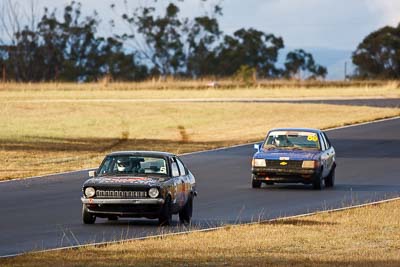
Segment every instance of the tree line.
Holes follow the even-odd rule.
[[[353,62],[357,67],[353,78],[364,79],[379,79],[383,80],[390,79],[400,79],[400,24],[396,27],[386,26],[375,31],[370,34],[361,42],[353,53],[352,58]]]
[[[60,81],[95,81],[107,76],[119,81],[136,81],[146,79],[150,77],[169,76],[188,78],[196,78],[208,76],[229,77],[236,74],[245,67],[254,71],[257,77],[270,79],[285,78],[303,78],[310,79],[325,78],[328,69],[316,63],[312,55],[301,49],[288,52],[281,67],[278,66],[278,57],[285,43],[281,37],[252,28],[236,30],[232,35],[225,34],[220,28],[218,19],[222,17],[222,8],[218,5],[212,6],[212,11],[193,17],[186,17],[181,14],[180,7],[182,0],[169,1],[162,9],[153,0],[152,5],[137,7],[132,11],[119,13],[120,21],[128,26],[129,32],[105,37],[98,36],[97,32],[101,20],[96,12],[89,16],[82,14],[80,3],[73,1],[66,5],[60,14],[55,10],[51,11],[46,8],[37,23],[32,12],[30,24],[20,27],[13,0],[4,0],[0,22],[4,30],[10,37],[8,41],[0,40],[0,63],[3,79],[21,82]],[[117,21],[111,21],[109,25],[116,27]],[[113,4],[109,7],[116,12],[117,7]]]

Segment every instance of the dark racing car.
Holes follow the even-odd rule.
[[[172,154],[161,152],[131,151],[115,152],[107,155],[97,170],[89,172],[90,179],[85,182],[82,189],[83,193],[81,200],[83,204],[82,212],[83,222],[87,224],[93,224],[97,217],[116,220],[120,217],[143,217],[151,219],[158,219],[161,225],[170,225],[172,221],[172,215],[179,213],[180,223],[189,224],[192,216],[193,199],[196,194],[195,187],[195,178],[178,157]]]
[[[260,144],[255,145],[256,152],[253,157],[252,164],[252,188],[260,188],[262,184],[272,185],[275,183],[295,183],[312,184],[314,189],[321,190],[325,184],[326,187],[333,187],[335,182],[335,170],[336,166],[335,157],[335,151],[328,138],[323,131],[315,129],[289,128],[274,129],[269,132],[264,142]]]

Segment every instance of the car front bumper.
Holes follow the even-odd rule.
[[[165,203],[164,199],[114,199],[105,199],[89,198],[81,197],[81,200],[83,204],[117,204],[115,205],[124,204],[148,204],[161,205]]]
[[[162,199],[106,199],[88,198],[82,197],[81,200],[84,205],[85,205],[88,212],[96,216],[101,217],[117,216],[122,217],[136,217],[157,218],[165,201]]]
[[[320,169],[292,169],[282,168],[282,169],[258,167],[259,168],[252,168],[253,179],[258,181],[270,183],[301,183],[308,184],[312,183],[315,179],[320,179]]]

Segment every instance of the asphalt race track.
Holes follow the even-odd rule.
[[[333,99],[318,99],[310,98],[312,99],[302,98],[297,99],[289,98],[180,98],[174,99],[172,98],[162,99],[100,99],[94,98],[96,99],[46,99],[11,101],[17,103],[91,103],[282,103],[305,104],[323,104],[340,105],[363,106],[377,107],[400,108],[400,98],[359,98],[347,99],[343,98]]]
[[[210,99],[179,99],[174,101],[180,102],[187,102],[196,103],[203,102],[208,103],[212,102],[231,103],[281,103],[304,104],[321,104],[340,105],[363,106],[377,107],[398,108],[400,107],[400,98],[383,98],[379,99],[373,98],[365,98],[363,99]],[[166,100],[165,102],[169,101],[174,102],[173,100]]]
[[[313,211],[346,206],[400,196],[400,119],[395,119],[330,131],[327,133],[336,149],[338,166],[336,176],[336,187],[315,192],[310,186],[296,185],[277,185],[254,189],[250,189],[250,160],[253,153],[253,145],[248,145],[213,151],[191,154],[182,157],[197,179],[199,196],[195,200],[193,224],[200,229],[228,223],[237,223],[304,213]],[[95,225],[83,225],[81,221],[81,186],[88,173],[81,171],[67,174],[53,175],[47,177],[0,183],[0,256],[10,255],[29,251],[146,236],[169,231],[183,231],[184,227],[178,225],[166,228],[157,227],[157,220],[123,219],[113,223],[103,219],[98,219]]]

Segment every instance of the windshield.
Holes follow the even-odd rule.
[[[298,150],[320,150],[319,138],[317,134],[312,132],[302,132],[280,131],[272,131],[268,136],[266,141],[263,146],[264,149],[271,149],[278,148]]]
[[[150,157],[146,157],[134,155],[124,155],[122,156],[108,156],[103,162],[99,169],[99,176],[110,175],[122,175],[120,176],[129,175],[139,175],[148,174],[167,175],[167,167],[165,158]]]

